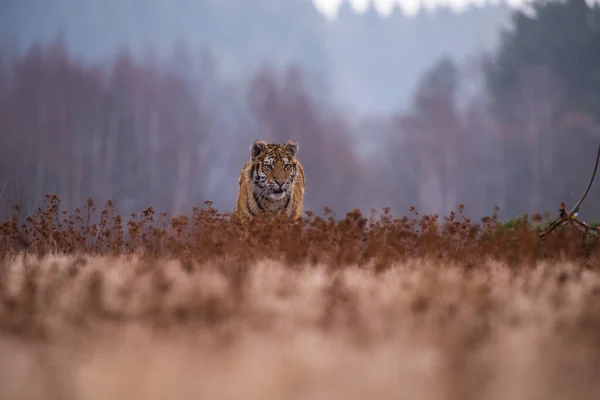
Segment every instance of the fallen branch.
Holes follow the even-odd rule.
[[[595,179],[600,159],[600,144],[599,142],[594,168],[586,189],[579,200],[572,209],[568,211],[564,202],[560,206],[560,216],[554,221],[553,221],[548,229],[540,234],[541,239],[567,221],[573,224],[577,224],[584,227],[586,231],[592,230],[600,233],[600,229],[593,227],[586,223],[577,219],[578,212],[583,202],[587,196],[592,185]]]

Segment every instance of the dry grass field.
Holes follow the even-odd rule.
[[[125,220],[115,214],[110,203],[97,215],[90,200],[89,210],[62,213],[56,198],[49,195],[47,205],[20,225],[16,213],[0,227],[0,399],[262,399],[600,399],[600,250],[597,237],[565,226],[540,240],[538,234],[544,221],[540,215],[507,224],[493,216],[475,224],[459,212],[443,218],[422,215],[365,217],[356,211],[340,218],[309,216],[296,224],[277,218],[261,218],[248,222],[235,221],[209,206],[193,210],[190,216],[174,218],[148,209]]]

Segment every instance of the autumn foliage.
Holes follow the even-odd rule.
[[[311,185],[306,198],[307,207],[320,214],[326,204],[344,214],[356,208],[366,215],[371,208],[390,207],[394,214],[402,214],[412,205],[429,214],[446,214],[464,203],[469,216],[479,220],[498,204],[502,219],[511,219],[522,213],[554,212],[560,201],[572,202],[572,195],[586,185],[594,154],[587,149],[597,144],[589,123],[573,124],[574,118],[563,119],[556,106],[562,93],[556,79],[545,69],[528,70],[514,95],[525,102],[517,107],[531,120],[504,121],[490,112],[488,94],[481,88],[466,98],[461,94],[466,83],[482,86],[473,75],[450,59],[440,59],[417,84],[410,109],[354,122],[331,102],[324,86],[298,65],[279,67],[265,66],[237,81],[228,81],[220,75],[219,60],[209,52],[174,51],[173,59],[140,59],[124,48],[104,63],[87,62],[72,55],[64,42],[38,43],[21,52],[0,48],[0,215],[8,217],[12,203],[20,204],[27,215],[37,210],[46,193],[56,193],[68,209],[82,206],[90,196],[102,205],[112,198],[121,214],[127,215],[149,205],[176,215],[210,198],[220,210],[233,209],[239,172],[249,156],[249,144],[257,139],[283,144],[288,138],[300,142],[299,156]],[[585,209],[591,219],[598,210],[593,201]],[[598,197],[597,187],[592,188],[591,196]],[[523,100],[520,89],[528,94]]]
[[[100,210],[89,198],[84,209],[71,212],[61,208],[57,195],[47,195],[43,208],[25,218],[25,223],[20,223],[19,206],[14,206],[12,217],[1,225],[2,257],[13,257],[23,252],[40,257],[50,254],[77,255],[121,255],[142,254],[161,259],[179,259],[208,262],[224,257],[248,263],[265,258],[280,260],[290,265],[309,264],[326,264],[334,268],[352,265],[383,271],[395,263],[421,257],[441,263],[449,262],[472,266],[485,259],[521,266],[543,260],[577,259],[593,264],[598,256],[596,236],[573,227],[567,227],[541,240],[538,234],[549,225],[549,215],[524,216],[514,221],[500,222],[496,213],[475,222],[464,216],[464,206],[446,216],[420,214],[414,206],[406,216],[393,216],[387,208],[380,211],[373,209],[371,215],[365,216],[357,209],[340,218],[327,206],[322,217],[308,210],[299,222],[291,222],[285,217],[261,216],[248,220],[235,219],[228,213],[220,213],[209,200],[201,207],[194,207],[190,213],[174,216],[149,207],[125,217],[117,213],[114,202],[108,201]]]
[[[539,215],[501,222],[495,214],[476,222],[465,217],[462,207],[446,216],[422,215],[414,208],[406,216],[395,216],[387,209],[365,217],[357,210],[338,217],[328,208],[322,217],[307,211],[304,220],[292,222],[283,217],[261,217],[242,221],[220,212],[208,202],[176,217],[149,207],[131,215],[120,217],[111,201],[98,208],[90,198],[83,210],[65,211],[56,195],[48,195],[44,205],[32,215],[19,216],[19,206],[0,226],[0,350],[0,376],[6,384],[0,390],[2,398],[47,398],[48,393],[69,398],[148,398],[142,393],[210,396],[234,399],[241,389],[247,398],[279,398],[303,393],[312,399],[329,394],[354,399],[385,392],[384,398],[407,392],[436,399],[518,397],[532,388],[551,399],[562,399],[558,392],[590,399],[599,393],[597,360],[598,296],[600,289],[598,237],[566,225],[540,240],[539,233],[548,223]],[[525,384],[515,362],[534,372],[535,379]],[[556,373],[572,384],[562,392],[556,391]],[[35,376],[35,384],[19,386],[18,381]],[[125,366],[143,358],[145,365]]]
[[[418,83],[410,110],[353,125],[327,103],[325,94],[300,67],[262,68],[241,82],[224,82],[209,52],[196,59],[184,51],[177,52],[171,63],[136,59],[124,49],[107,65],[83,63],[70,54],[62,42],[35,45],[22,54],[0,51],[0,399],[125,399],[180,398],[257,399],[501,399],[600,399],[600,244],[593,217],[598,211],[598,185],[593,187],[579,216],[591,225],[564,225],[541,237],[552,218],[547,212],[585,187],[592,166],[598,77],[593,56],[585,73],[572,73],[578,53],[587,54],[598,29],[584,21],[597,19],[600,7],[588,15],[583,0],[570,0],[563,5],[549,1],[542,23],[523,15],[516,16],[517,34],[504,37],[503,50],[487,74],[490,91],[459,102],[463,72],[451,59],[441,59]],[[297,139],[307,176],[307,209],[301,221],[265,216],[242,220],[231,217],[239,170],[248,157],[248,145],[257,138],[275,142]],[[580,27],[590,40],[575,40],[569,58],[561,54],[565,37],[582,38]],[[568,35],[557,29],[559,16],[569,21]],[[485,107],[493,96],[495,113]],[[365,142],[374,152],[361,155]],[[589,83],[580,94],[578,84]]]

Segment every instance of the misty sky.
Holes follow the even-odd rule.
[[[141,58],[150,51],[169,57],[177,40],[181,40],[193,51],[201,47],[208,47],[216,57],[219,74],[229,80],[245,79],[265,62],[279,66],[297,62],[309,71],[319,74],[326,83],[322,96],[329,96],[349,115],[391,112],[408,106],[419,77],[442,55],[450,56],[460,63],[481,52],[492,50],[496,45],[501,27],[509,22],[509,7],[497,6],[498,1],[490,1],[468,12],[454,13],[447,10],[434,17],[412,15],[421,0],[403,0],[396,4],[406,12],[396,12],[386,18],[380,18],[376,12],[369,13],[367,0],[352,0],[344,6],[343,0],[257,1],[247,3],[240,1],[204,1],[174,0],[167,3],[162,0],[118,0],[94,1],[56,0],[51,3],[41,0],[11,0],[0,3],[0,41],[11,40],[23,49],[38,41],[47,41],[62,31],[69,50],[89,60],[107,60],[123,45]],[[381,13],[392,10],[390,0],[379,0],[371,4]],[[448,0],[424,0],[425,8],[458,3]],[[326,23],[335,13],[340,10],[336,23]],[[470,0],[479,5],[484,0]]]
[[[432,10],[439,6],[448,6],[455,11],[459,12],[464,10],[471,6],[483,6],[486,4],[496,4],[503,2],[514,8],[521,8],[526,11],[527,0],[312,0],[318,10],[329,19],[335,19],[339,8],[343,2],[349,2],[352,8],[356,13],[361,14],[365,13],[371,5],[383,17],[391,15],[396,9],[402,11],[407,17],[412,17],[424,9],[426,12]],[[600,0],[585,0],[589,4],[600,4]]]
[[[497,4],[500,0],[400,0],[312,0],[319,11],[323,13],[328,19],[334,19],[340,6],[344,1],[348,1],[356,13],[361,14],[366,12],[370,6],[374,7],[377,12],[382,16],[388,16],[394,12],[394,8],[401,10],[404,14],[410,17],[415,16],[422,8],[427,11],[434,9],[438,6],[448,6],[457,12],[462,11],[471,5],[482,6],[486,4]],[[521,7],[525,4],[525,0],[503,0],[512,7]],[[592,3],[594,0],[587,0]]]

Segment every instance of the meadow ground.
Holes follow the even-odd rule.
[[[540,242],[535,222],[539,217],[508,226],[492,217],[477,225],[457,213],[441,220],[433,216],[367,218],[353,212],[340,219],[311,217],[299,223],[259,220],[249,223],[234,222],[212,209],[195,209],[190,217],[171,218],[148,209],[124,222],[107,207],[96,222],[60,212],[50,204],[19,227],[16,216],[1,224],[0,303],[0,399],[367,399],[600,399],[600,274],[597,238],[569,228],[559,229]]]

